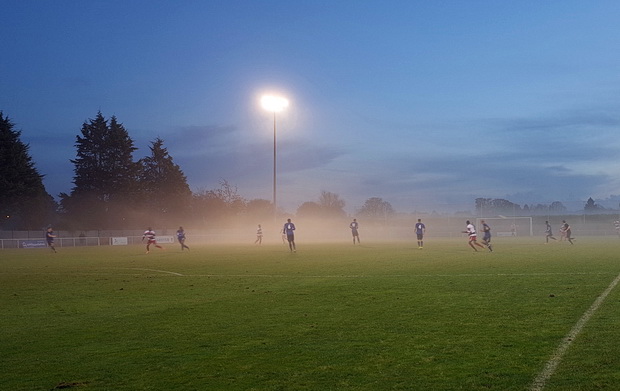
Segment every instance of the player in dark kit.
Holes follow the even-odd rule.
[[[423,248],[423,237],[425,233],[425,224],[421,222],[421,219],[418,219],[418,221],[415,225],[415,229],[417,238],[418,248],[421,249]]]
[[[355,218],[350,224],[350,228],[352,233],[353,239],[353,243],[355,246],[356,239],[357,237],[357,243],[360,244],[359,234],[358,231],[359,225]]]
[[[291,221],[291,219],[287,219],[287,223],[284,224],[283,231],[286,235],[289,246],[291,252],[296,252],[295,239],[294,234],[295,228],[296,230],[295,226]]]
[[[52,228],[50,227],[49,227],[46,232],[46,238],[47,244],[55,253],[57,252],[54,246],[54,239],[56,236],[54,233]]]
[[[487,246],[488,250],[492,252],[493,250],[491,244],[491,229],[489,225],[483,220],[481,220],[483,232],[483,236],[482,243]]]
[[[185,244],[186,236],[183,227],[178,227],[180,228],[176,231],[177,239],[181,246],[182,252],[186,247],[187,251],[191,249],[187,246]]]
[[[548,221],[545,221],[546,227],[545,231],[546,239],[546,243],[550,242],[549,241],[549,239],[556,240],[557,240],[554,236],[553,237],[552,228]]]

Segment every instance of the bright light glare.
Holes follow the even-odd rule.
[[[289,105],[289,101],[285,98],[278,96],[266,95],[261,98],[261,103],[264,109],[273,112],[280,112],[284,110]]]

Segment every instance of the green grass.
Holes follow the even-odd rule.
[[[337,244],[298,244],[299,252],[291,255],[283,245],[195,246],[184,254],[175,246],[145,255],[142,246],[63,248],[56,254],[42,249],[0,250],[0,361],[2,390],[50,390],[64,387],[79,390],[526,390],[569,331],[620,272],[620,241],[581,238],[574,247],[564,243],[542,244],[540,238],[495,238],[496,251],[473,253],[464,240],[428,240],[423,251],[413,243]],[[547,385],[545,390],[614,390],[620,382],[620,287],[613,290],[576,339]]]

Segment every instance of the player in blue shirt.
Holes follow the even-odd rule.
[[[350,224],[350,228],[352,233],[353,239],[353,243],[355,246],[356,239],[357,237],[357,243],[360,244],[360,242],[358,230],[359,225],[355,218]]]
[[[185,233],[183,227],[181,226],[176,232],[178,242],[180,243],[182,251],[186,248],[187,250],[191,250],[190,249],[187,245],[186,247],[185,243],[186,238]]]
[[[491,229],[489,225],[483,220],[481,220],[483,235],[482,243],[487,246],[488,250],[492,252],[491,239]]]
[[[295,228],[296,230],[295,226],[291,221],[291,219],[287,219],[287,223],[285,223],[283,228],[283,232],[285,232],[288,241],[289,247],[291,252],[296,252],[295,239],[294,234]]]
[[[423,248],[423,237],[425,233],[425,224],[422,223],[420,218],[418,221],[415,226],[415,229],[417,237],[418,248],[421,249]]]
[[[557,240],[553,235],[552,230],[552,228],[548,221],[545,221],[546,226],[545,230],[546,242],[544,243],[548,243],[549,241],[550,240],[548,239]]]
[[[46,232],[46,238],[47,244],[55,253],[57,252],[54,246],[54,239],[56,236],[54,233],[52,228],[50,227],[49,227]]]

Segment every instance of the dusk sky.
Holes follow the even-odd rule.
[[[475,197],[504,198],[522,205],[561,201],[570,209],[581,209],[589,196],[605,206],[617,208],[620,197],[620,13],[619,1],[349,1],[167,1],[155,0],[91,1],[0,0],[2,49],[0,57],[0,110],[17,126],[50,195],[71,192],[76,139],[83,123],[101,113],[107,118],[116,115],[136,144],[135,161],[150,154],[149,143],[159,136],[176,163],[182,168],[193,191],[217,189],[222,179],[237,187],[244,199],[271,199],[273,182],[273,117],[259,105],[262,94],[275,92],[289,98],[290,106],[277,116],[278,160],[278,205],[292,214],[305,201],[317,201],[322,191],[337,193],[346,203],[346,212],[354,214],[369,197],[380,197],[400,212],[474,210]]]

